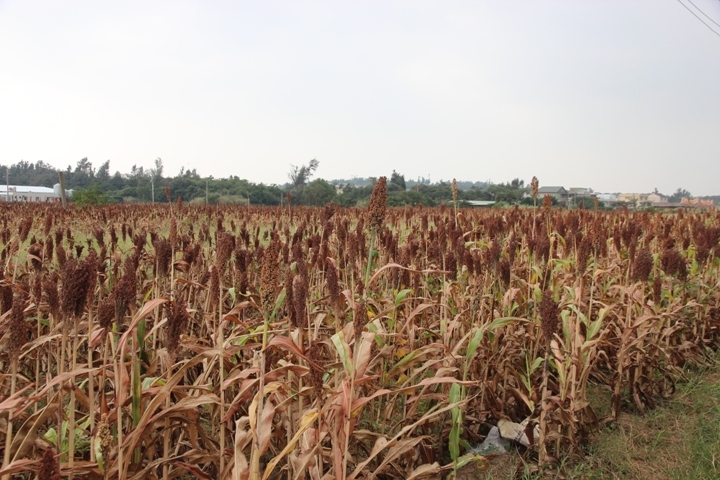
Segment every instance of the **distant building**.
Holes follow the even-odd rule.
[[[599,201],[610,204],[618,202],[618,195],[613,193],[597,193],[599,194],[595,194],[595,195]]]
[[[471,207],[489,207],[495,204],[496,203],[495,201],[475,200],[464,200],[466,201],[462,201]]]
[[[0,185],[0,201],[5,202],[61,202],[60,185],[56,184],[53,188],[38,186]],[[69,199],[73,190],[66,190],[66,199]]]
[[[622,193],[618,195],[618,200],[622,202],[631,203],[635,203],[639,205],[648,203],[653,204],[659,203],[667,201],[667,198],[657,193]]]
[[[557,201],[561,203],[566,203],[569,197],[569,193],[564,187],[560,186],[549,186],[545,187],[540,187],[538,190],[538,198],[541,199],[547,195],[556,198]]]
[[[572,197],[579,196],[592,196],[594,195],[592,189],[583,187],[573,187],[568,190],[568,194]]]
[[[692,199],[685,197],[683,197],[680,202],[682,206],[689,205],[698,208],[708,208],[716,206],[712,200],[706,200],[694,198]]]

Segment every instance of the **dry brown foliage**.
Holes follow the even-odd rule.
[[[716,348],[720,331],[718,291],[720,220],[714,212],[667,214],[552,210],[461,210],[384,207],[385,192],[378,192],[370,210],[249,207],[244,206],[120,205],[68,210],[40,205],[5,205],[0,213],[0,322],[0,450],[5,452],[0,476],[39,474],[55,479],[51,454],[57,450],[61,475],[82,478],[323,478],[430,478],[451,471],[454,447],[477,443],[497,419],[544,421],[544,454],[558,456],[573,449],[601,422],[586,399],[589,381],[603,386],[611,398],[615,419],[625,409],[650,409],[658,398],[671,392],[683,364],[703,361],[705,351]]]

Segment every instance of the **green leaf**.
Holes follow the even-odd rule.
[[[454,462],[458,459],[460,450],[460,434],[462,430],[462,411],[458,406],[451,409],[452,425],[449,438],[449,447],[451,458]],[[463,395],[461,385],[457,383],[453,383],[450,389],[449,398],[451,403],[458,403],[461,399]]]
[[[492,331],[498,328],[501,328],[515,322],[520,321],[525,321],[527,320],[522,318],[516,317],[502,317],[496,319],[485,327],[487,331]]]
[[[593,339],[602,326],[602,319],[599,319],[592,322],[591,323],[587,331],[587,340],[589,340]]]
[[[542,363],[544,358],[538,357],[533,362],[531,366],[529,374],[530,373],[531,375]]]
[[[484,333],[484,329],[480,328],[476,330],[476,331],[473,337],[469,343],[466,353],[466,360],[469,361],[475,354],[483,337]]]
[[[418,350],[414,350],[406,355],[392,367],[391,371],[394,371],[405,364],[409,362],[418,354]]]
[[[352,359],[349,346],[345,340],[344,335],[342,330],[331,337],[331,339],[340,357],[346,372],[352,379],[354,371]]]
[[[147,377],[143,379],[142,384],[142,391],[144,391],[152,387],[156,384],[159,386],[161,386],[165,385],[165,381],[163,378],[159,377]]]
[[[576,313],[576,314],[585,326],[588,327],[588,320],[585,314],[581,312],[575,304],[570,304],[569,307],[572,311]]]
[[[278,297],[274,306],[270,319],[270,321],[275,321],[276,316],[278,311],[284,302],[286,295],[286,291],[283,287],[283,289],[278,296]]]
[[[409,293],[412,293],[413,289],[404,289],[399,292],[398,293],[395,298],[395,307],[398,307],[406,297]]]
[[[462,456],[457,459],[456,464],[456,469],[460,469],[474,461],[476,462],[478,461],[485,460],[483,456],[471,453]]]
[[[570,320],[569,316],[571,312],[567,310],[563,310],[560,314],[561,319],[562,323],[564,336],[566,345],[571,345],[570,339],[571,335],[570,326]]]
[[[95,454],[100,472],[104,474],[104,466],[102,453],[101,442],[100,438],[95,436],[92,441]]]
[[[57,446],[57,433],[54,427],[52,427],[48,429],[48,430],[44,435],[44,437],[47,441],[56,446]]]

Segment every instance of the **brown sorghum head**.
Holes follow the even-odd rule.
[[[215,266],[210,266],[210,281],[208,293],[211,307],[216,307],[218,306],[220,291],[220,278],[218,268]]]
[[[33,301],[35,305],[39,306],[42,300],[42,278],[38,273],[34,277],[32,289],[32,295]]]
[[[45,245],[44,258],[50,261],[52,260],[54,253],[54,242],[51,236],[47,236],[45,241]]]
[[[550,240],[547,234],[543,231],[539,236],[537,242],[536,249],[537,247],[537,257],[541,259],[542,261],[547,262],[549,259],[551,245]]]
[[[307,325],[307,306],[306,306],[308,291],[307,279],[302,275],[296,275],[293,280],[293,308],[295,316],[296,326],[300,328],[305,328]]]
[[[218,266],[221,276],[225,271],[234,247],[234,239],[231,233],[221,232],[218,235],[216,250],[216,265]]]
[[[24,242],[27,238],[29,234],[32,227],[33,220],[32,216],[27,216],[21,220],[19,228],[19,233],[20,243]]]
[[[12,361],[17,361],[20,353],[27,340],[27,331],[25,323],[24,311],[28,298],[25,288],[16,290],[11,309],[8,322],[9,324],[9,333],[8,350]]]
[[[170,302],[165,305],[167,316],[167,325],[166,329],[167,341],[167,348],[173,360],[177,354],[179,346],[180,335],[187,330],[189,322],[189,313],[188,315],[186,304],[182,302]]]
[[[323,353],[323,344],[316,342],[312,342],[306,352],[306,354],[310,368],[310,379],[314,390],[318,398],[322,399],[324,395],[324,388],[323,377],[325,373],[325,359]]]
[[[660,305],[661,301],[662,286],[662,282],[659,274],[655,274],[653,281],[653,301],[655,305]]]
[[[511,279],[511,268],[509,260],[504,257],[498,264],[498,268],[499,276],[503,283],[506,288],[509,287]]]
[[[685,280],[687,275],[687,267],[685,259],[682,256],[676,249],[672,248],[670,249],[665,249],[662,254],[661,261],[662,266],[665,273],[672,276],[677,274],[681,280]]]
[[[539,186],[539,182],[536,176],[533,176],[530,184],[531,186],[531,195],[533,199],[537,198]]]
[[[636,255],[633,263],[632,272],[632,278],[634,281],[647,282],[648,279],[653,267],[653,260],[652,255],[649,249],[646,247],[640,249]]]
[[[100,326],[104,331],[103,335],[106,335],[108,331],[110,331],[113,321],[116,315],[116,298],[113,292],[99,302],[97,310],[97,318]]]
[[[55,455],[54,447],[51,447],[46,449],[43,455],[38,473],[38,480],[59,480],[61,479],[59,462]]]
[[[276,292],[279,279],[279,273],[278,256],[280,248],[277,241],[272,241],[268,247],[264,252],[262,259],[262,263],[260,275],[260,288],[262,308],[266,315],[270,315],[274,307],[276,299]]]
[[[322,220],[322,225],[326,225],[333,216],[335,214],[336,208],[336,204],[333,202],[329,202],[331,203],[326,204],[324,208],[323,207]]]
[[[98,246],[102,248],[105,245],[104,240],[104,230],[100,228],[96,228],[93,232],[95,238],[98,245]]]
[[[42,245],[38,243],[34,243],[28,247],[27,253],[30,257],[31,264],[36,271],[40,271],[42,264],[43,250]]]
[[[177,248],[178,239],[179,239],[178,235],[177,222],[175,218],[173,217],[170,222],[169,235],[168,239],[170,243],[173,248]]]
[[[593,246],[593,240],[590,236],[586,236],[582,238],[579,244],[577,255],[577,260],[576,269],[578,274],[581,275],[586,271],[588,261],[591,255]]]
[[[13,296],[12,287],[6,282],[2,282],[5,278],[2,268],[0,268],[0,315],[8,311],[12,308],[13,300]],[[7,283],[3,286],[2,283]]]
[[[551,209],[552,205],[552,199],[550,195],[545,195],[543,198],[543,209],[547,212]]]
[[[97,433],[97,437],[100,441],[100,445],[102,453],[103,459],[108,459],[110,455],[113,439],[108,421],[108,413],[103,413],[100,421],[98,425]]]
[[[368,204],[369,220],[370,229],[376,232],[382,228],[386,213],[387,203],[387,194],[386,177],[382,176],[378,180],[373,190]]]
[[[62,289],[60,298],[62,312],[67,316],[81,317],[87,300],[87,296],[89,288],[89,280],[86,269],[73,258],[67,260],[62,270]]]
[[[494,265],[500,260],[502,253],[502,247],[499,240],[496,237],[492,242],[490,246],[487,251],[486,263]]]
[[[170,270],[172,258],[172,247],[169,240],[160,238],[154,242],[155,255],[156,273],[158,277],[163,278],[167,276]]]
[[[354,319],[355,341],[357,346],[364,329],[369,320],[368,315],[366,302],[364,301],[357,301],[355,305],[354,312]]]
[[[541,302],[539,307],[541,320],[541,326],[543,334],[546,340],[549,341],[556,330],[559,322],[559,316],[558,305],[554,300],[551,292],[546,290],[543,293]]]
[[[62,244],[63,243],[56,242],[57,244],[55,249],[55,253],[59,268],[62,270],[64,267],[67,260],[67,256],[64,248]]]
[[[43,281],[43,291],[51,313],[56,320],[60,316],[60,300],[58,292],[58,277],[56,273],[46,276]]]
[[[53,224],[53,215],[49,214],[47,210],[45,213],[44,224],[43,232],[45,236],[48,236]]]

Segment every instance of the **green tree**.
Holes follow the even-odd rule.
[[[288,175],[290,179],[292,188],[296,190],[304,187],[312,176],[319,165],[319,161],[317,159],[313,159],[306,165],[299,166],[291,165],[291,169]]]
[[[668,198],[668,201],[672,203],[679,203],[682,199],[683,198],[692,198],[692,194],[688,191],[682,188],[678,188],[675,193]]]
[[[390,183],[388,186],[389,191],[397,190],[404,191],[406,190],[406,184],[404,175],[398,174],[394,169],[390,179]]]
[[[96,174],[96,178],[103,181],[109,180],[110,176],[110,160],[108,160],[102,164],[99,168]]]
[[[72,173],[71,184],[72,186],[81,188],[89,186],[95,177],[95,172],[91,163],[86,156],[79,161],[78,162],[75,169]]]
[[[73,190],[70,200],[79,205],[98,205],[107,203],[107,199],[106,194],[97,187],[97,185],[92,185],[85,188],[81,188]]]
[[[310,205],[317,206],[324,205],[334,200],[336,196],[336,191],[334,187],[326,181],[322,179],[316,179],[307,185],[302,191],[299,196],[299,203],[306,205]]]

